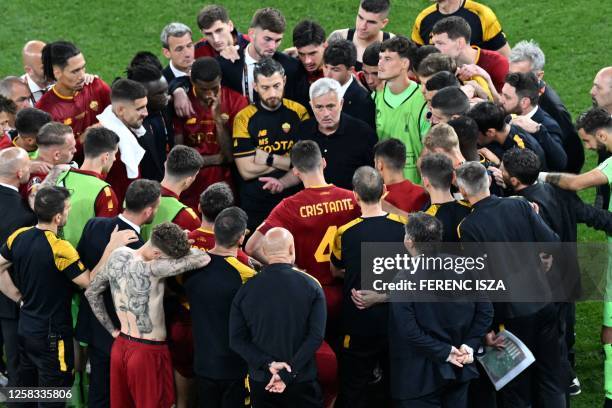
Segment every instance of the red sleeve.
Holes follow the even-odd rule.
[[[427,193],[424,189],[421,189],[417,194],[414,201],[414,205],[416,209],[415,211],[421,211],[425,205],[429,200],[429,197]]]
[[[9,147],[13,146],[11,139],[4,133],[0,137],[0,150],[5,149]]]
[[[248,266],[249,264],[249,257],[242,249],[238,249],[237,258],[239,261]]]
[[[97,91],[99,99],[100,99],[99,104],[100,102],[100,109],[99,107],[100,112],[104,110],[107,106],[111,104],[110,96],[111,92],[111,90],[109,86],[102,80],[98,78],[98,87]]]
[[[257,229],[260,233],[265,235],[269,230],[275,227],[283,227],[289,229],[288,227],[290,223],[290,217],[288,217],[287,204],[286,200],[283,200],[274,208],[270,214],[266,219]]]
[[[95,206],[95,213],[97,217],[101,217],[110,218],[118,215],[120,211],[118,198],[114,192],[111,187],[107,186],[99,193],[96,199]]]
[[[201,221],[194,211],[190,208],[185,208],[179,212],[172,222],[182,228],[182,229],[192,231],[200,227]]]
[[[231,131],[233,128],[234,119],[237,114],[243,109],[249,105],[247,98],[237,92],[231,92],[231,104],[229,109],[229,113],[230,117],[227,125]]]

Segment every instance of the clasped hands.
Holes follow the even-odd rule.
[[[458,367],[462,368],[465,364],[469,364],[473,363],[474,359],[473,354],[473,349],[463,343],[459,348],[454,347],[456,346],[451,346],[451,350],[448,357],[447,357],[446,361]]]
[[[269,382],[265,387],[266,391],[274,393],[281,393],[286,389],[286,384],[281,378],[279,372],[284,369],[291,373],[291,367],[287,363],[283,362],[273,362],[269,364],[269,370],[272,376]]]

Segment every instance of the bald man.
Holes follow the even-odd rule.
[[[601,69],[594,78],[592,90],[590,92],[592,97],[594,106],[603,108],[611,114],[612,114],[612,66]]]
[[[31,96],[32,96],[28,86],[21,78],[14,76],[8,76],[0,81],[0,95],[13,101],[17,107],[17,112],[25,108],[32,107]]]
[[[4,244],[6,240],[15,230],[27,226],[36,225],[36,217],[22,198],[18,191],[20,185],[28,182],[30,174],[29,164],[30,160],[26,151],[17,147],[11,147],[0,151],[0,214],[4,214],[0,219],[0,246]],[[17,327],[18,309],[17,304],[0,293],[0,327],[4,341],[7,363],[7,368],[9,380],[8,386],[16,386],[16,378],[18,365],[18,348]]]
[[[27,84],[31,92],[33,105],[37,102],[48,89],[51,84],[45,77],[43,70],[42,59],[42,50],[46,44],[43,41],[33,40],[26,43],[22,51],[22,57],[25,74],[21,77]]]
[[[253,406],[280,407],[323,407],[320,387],[316,380],[317,374],[315,353],[323,341],[326,319],[326,304],[321,286],[315,278],[293,267],[295,252],[293,237],[285,228],[271,228],[264,237],[262,250],[269,263],[259,274],[252,278],[241,287],[234,298],[230,315],[230,347],[248,363],[250,389]]]

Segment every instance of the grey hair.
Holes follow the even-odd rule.
[[[7,76],[0,81],[0,95],[4,96],[5,98],[12,99],[12,89],[15,84],[20,84],[24,86],[27,86],[19,77],[15,76]]]
[[[455,170],[458,186],[464,189],[468,196],[472,196],[489,190],[490,182],[489,176],[485,167],[481,163],[469,161],[463,164]]]
[[[164,27],[161,33],[160,38],[162,44],[165,49],[169,47],[168,41],[169,37],[181,37],[188,33],[191,35],[192,31],[188,26],[182,23],[176,22],[172,22]]]
[[[512,48],[509,60],[512,63],[524,61],[529,61],[531,64],[531,69],[533,73],[543,70],[545,63],[545,57],[544,53],[537,42],[533,40],[524,40],[519,42]]]
[[[337,95],[338,101],[341,97],[341,86],[337,80],[329,78],[320,78],[311,85],[309,89],[309,96],[311,101],[315,98],[319,97],[326,94],[330,92],[334,92]]]

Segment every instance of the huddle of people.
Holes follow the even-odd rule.
[[[515,407],[566,407],[581,388],[574,371],[575,297],[563,303],[395,302],[385,293],[362,287],[362,243],[402,242],[411,256],[422,255],[430,243],[553,242],[576,243],[578,222],[612,235],[612,216],[608,208],[612,170],[612,66],[597,72],[591,92],[594,106],[574,121],[554,89],[544,79],[545,54],[533,39],[510,46],[492,9],[471,0],[437,0],[416,17],[410,38],[384,31],[391,13],[390,0],[360,0],[354,28],[339,29],[328,35],[317,21],[301,20],[292,31],[293,48],[278,50],[287,28],[283,14],[275,8],[257,9],[246,32],[240,32],[222,5],[206,5],[196,17],[202,39],[195,42],[191,28],[176,21],[164,27],[160,36],[165,68],[153,52],[139,51],[127,65],[124,76],[109,84],[87,72],[85,55],[74,43],[30,41],[23,47],[24,74],[0,80],[0,276],[0,322],[9,387],[73,387],[72,405],[95,407]],[[486,347],[501,347],[506,328],[520,338],[536,357],[533,364],[497,392],[475,359]],[[606,287],[602,339],[605,352],[605,406],[612,406],[612,300]],[[582,174],[584,147],[599,152],[600,165]],[[585,204],[574,192],[599,186],[597,205]],[[516,259],[501,270],[511,276],[522,260]]]

